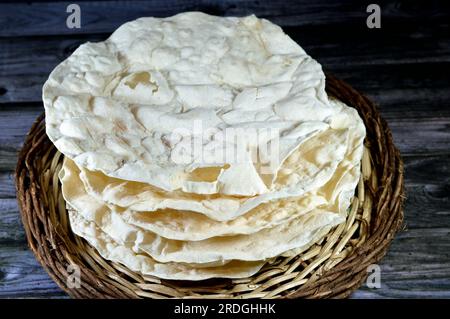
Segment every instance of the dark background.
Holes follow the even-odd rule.
[[[450,40],[450,6],[448,1],[328,1],[320,0],[250,1],[238,0],[216,1],[159,0],[155,1],[125,1],[19,2],[0,2],[0,297],[61,297],[65,295],[51,280],[28,249],[16,202],[13,175],[18,151],[31,124],[42,111],[41,88],[51,70],[83,42],[104,40],[117,27],[127,21],[144,16],[168,16],[179,12],[197,10],[216,15],[240,16],[252,13],[278,24],[329,72],[347,81],[356,89],[366,94],[379,105],[383,117],[387,120],[405,162],[405,178],[407,197],[405,209],[406,229],[397,236],[381,264],[382,289],[370,289],[365,286],[353,294],[353,298],[392,297],[450,297]],[[68,29],[65,22],[68,15],[66,8],[69,3],[78,3],[81,7],[81,29]],[[381,29],[368,29],[366,8],[371,2],[381,6]]]

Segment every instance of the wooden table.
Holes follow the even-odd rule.
[[[413,1],[377,2],[381,8],[381,29],[369,29],[366,24],[366,5],[372,2],[344,1],[340,4],[335,1],[286,0],[282,1],[247,1],[239,0],[213,1],[160,0],[151,2],[137,1],[107,1],[89,2],[77,1],[81,8],[81,29],[66,28],[66,8],[69,3],[58,2],[44,3],[0,3],[0,297],[66,297],[42,269],[28,248],[16,204],[13,171],[16,164],[16,155],[32,122],[43,110],[41,99],[41,88],[51,70],[83,42],[103,40],[122,23],[143,16],[166,16],[185,11],[198,10],[217,15],[242,15],[254,13],[278,24],[328,71],[345,80],[378,103],[383,116],[388,122],[405,161],[407,198],[405,210],[406,230],[399,234],[381,264],[381,289],[370,289],[365,286],[353,294],[353,298],[404,297],[450,297],[450,58],[449,5],[429,0],[426,5]]]

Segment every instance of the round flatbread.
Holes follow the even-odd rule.
[[[241,18],[210,16],[196,11],[162,19],[142,18],[125,24],[119,28],[104,42],[83,44],[67,59],[55,68],[43,88],[43,98],[46,114],[46,132],[57,148],[79,165],[93,171],[100,171],[111,177],[147,183],[166,191],[181,190],[188,193],[251,196],[279,191],[275,182],[285,159],[309,138],[329,128],[330,119],[341,112],[340,108],[330,103],[325,92],[325,77],[320,65],[278,27],[266,20],[252,16]],[[299,189],[294,180],[284,186],[286,192]],[[337,153],[340,145],[335,145]]]
[[[310,138],[297,148],[286,160],[275,181],[274,185],[278,190],[252,197],[239,197],[223,195],[201,195],[179,191],[167,192],[148,184],[112,178],[98,171],[92,171],[79,166],[81,172],[80,176],[88,193],[101,201],[133,211],[142,212],[158,211],[158,213],[147,217],[156,220],[164,212],[177,211],[179,217],[182,211],[190,211],[197,212],[217,221],[231,221],[265,203],[284,198],[298,197],[310,194],[334,179],[338,167],[343,166],[346,170],[359,165],[365,133],[364,127],[356,111],[337,101],[331,101],[343,110],[330,128]],[[323,199],[312,197],[311,201],[318,205],[323,203]],[[359,176],[355,176],[354,180],[350,180],[351,186],[357,182]],[[268,214],[259,214],[255,219],[259,216],[263,219]],[[290,184],[289,189],[283,186]],[[148,214],[139,214],[143,216]]]
[[[244,278],[252,275],[261,269],[265,262],[263,261],[253,261],[249,262],[236,260],[217,267],[206,267],[193,264],[173,263],[160,263],[145,254],[135,252],[131,249],[115,242],[112,238],[102,231],[92,222],[86,220],[77,212],[73,210],[69,210],[69,217],[71,226],[74,233],[88,241],[100,254],[103,258],[123,264],[131,270],[138,272],[144,275],[150,275],[165,279],[180,280],[203,280],[216,277],[227,278]]]
[[[331,212],[321,209],[315,209],[290,221],[271,228],[264,229],[256,233],[231,236],[218,236],[199,241],[184,241],[168,239],[155,233],[127,223],[124,219],[121,211],[111,209],[83,191],[82,183],[78,184],[65,183],[67,176],[74,173],[70,170],[61,170],[60,177],[62,181],[62,192],[68,204],[81,214],[84,219],[94,222],[99,228],[117,242],[130,248],[137,252],[143,251],[159,262],[204,263],[234,259],[251,261],[262,260],[276,256],[286,251],[306,245],[311,242],[318,230],[324,227],[332,227],[344,221],[346,217],[341,214]]]

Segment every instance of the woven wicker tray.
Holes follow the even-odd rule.
[[[394,146],[390,131],[374,104],[345,83],[327,74],[326,90],[329,94],[356,108],[363,119],[367,129],[360,181],[346,222],[333,229],[326,237],[303,253],[292,257],[279,257],[273,262],[264,266],[258,273],[248,278],[235,280],[216,279],[197,282],[165,280],[132,272],[122,265],[105,260],[83,239],[75,235],[71,231],[58,177],[63,157],[56,149],[45,134],[44,115],[40,116],[31,128],[19,156],[16,173],[17,194],[24,226],[29,246],[41,264],[57,284],[73,298],[165,298],[170,297],[183,298],[313,298],[346,297],[361,285],[367,276],[367,267],[380,261],[397,231],[401,228],[403,220],[403,165],[398,151]],[[81,277],[81,288],[69,288],[67,279],[69,274],[67,268],[72,264],[79,266]]]

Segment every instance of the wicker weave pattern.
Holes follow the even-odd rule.
[[[168,298],[313,298],[346,297],[361,285],[367,275],[367,268],[370,264],[377,263],[384,255],[395,234],[401,227],[403,220],[403,165],[398,151],[394,146],[389,128],[381,118],[374,104],[343,82],[327,74],[327,93],[356,108],[363,119],[367,129],[367,135],[362,163],[362,175],[346,223],[337,226],[322,240],[303,253],[292,257],[279,257],[249,278],[234,280],[219,279],[196,282],[162,280],[158,278],[134,273],[122,265],[105,260],[85,241],[71,232],[65,205],[57,175],[61,167],[63,157],[45,135],[44,116],[40,116],[31,128],[19,157],[16,173],[17,196],[29,245],[38,260],[59,286],[74,298]],[[67,286],[67,267],[71,264],[79,265],[81,273],[81,288],[71,288]]]

